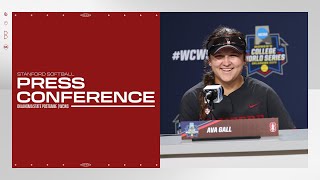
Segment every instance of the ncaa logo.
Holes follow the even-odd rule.
[[[263,28],[259,28],[256,33],[257,33],[256,36],[263,40],[267,38],[269,36],[268,31],[267,29]]]
[[[276,132],[277,128],[277,124],[274,122],[270,122],[269,127],[270,132]]]

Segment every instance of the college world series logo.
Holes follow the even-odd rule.
[[[246,35],[247,47],[246,56],[248,68],[247,69],[247,76],[249,76],[256,73],[262,75],[260,76],[266,77],[273,73],[283,75],[283,66],[288,62],[287,49],[288,44],[285,40],[281,38],[279,33],[270,33],[269,26],[255,26],[255,34]]]
[[[185,131],[186,130],[187,137],[197,137],[199,133],[198,126],[196,125],[192,122],[190,122],[188,126],[187,124]]]

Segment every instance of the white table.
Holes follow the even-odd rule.
[[[223,140],[207,141],[199,141],[193,142],[190,140],[182,140],[184,141],[168,144],[162,143],[160,147],[161,167],[308,167],[308,129],[295,129],[293,130],[279,130],[279,136],[263,137],[259,139]],[[166,140],[175,137],[160,137],[160,140],[166,138]]]

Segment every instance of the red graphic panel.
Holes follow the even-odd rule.
[[[12,102],[13,136],[12,162],[14,168],[37,167],[97,167],[114,168],[123,167],[127,168],[136,167],[159,167],[160,155],[159,141],[160,103],[160,18],[159,13],[13,13],[13,51]]]

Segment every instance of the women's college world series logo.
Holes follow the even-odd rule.
[[[247,76],[249,76],[256,73],[262,75],[260,76],[266,77],[273,73],[277,73],[278,74],[283,75],[283,66],[288,62],[287,49],[288,43],[281,38],[279,33],[270,33],[269,26],[255,26],[255,34],[246,35],[247,47],[246,56],[248,68],[247,69]]]
[[[190,122],[188,126],[187,124],[185,131],[186,130],[187,137],[197,137],[199,133],[198,126],[196,125],[192,122]]]

